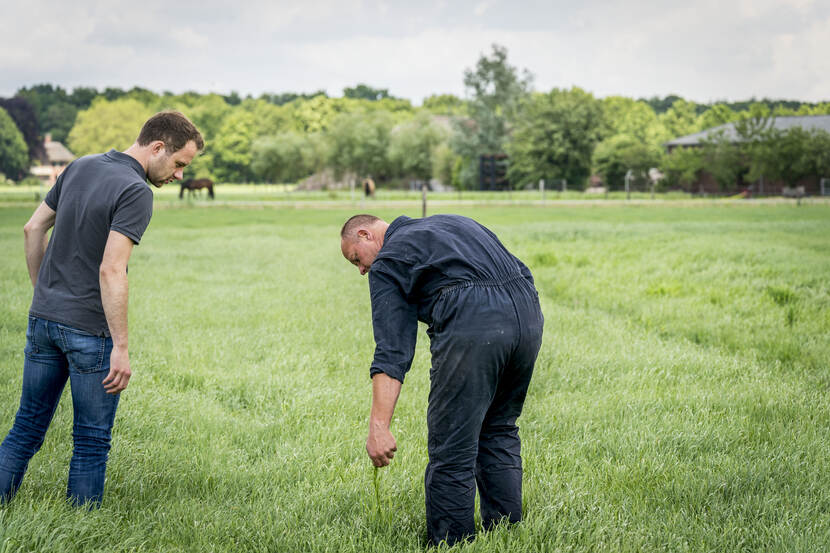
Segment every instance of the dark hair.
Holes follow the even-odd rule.
[[[154,141],[159,140],[163,142],[168,153],[173,153],[178,151],[190,141],[194,141],[198,151],[204,150],[204,141],[198,129],[188,118],[179,112],[170,110],[159,112],[146,121],[141,130],[136,142],[141,146],[145,146]]]
[[[374,224],[375,222],[381,220],[377,217],[369,214],[359,214],[353,216],[346,221],[341,230],[341,238],[345,238],[347,236],[355,233],[357,227],[361,226]]]

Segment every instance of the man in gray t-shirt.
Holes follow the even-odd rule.
[[[74,505],[99,506],[102,498],[111,433],[120,392],[126,388],[131,374],[128,347],[127,311],[128,299],[127,265],[133,246],[138,244],[152,216],[153,195],[146,181],[157,187],[182,177],[182,171],[205,146],[200,133],[182,113],[167,111],[156,114],[145,123],[135,143],[124,152],[112,151],[80,158],[68,166],[24,228],[24,250],[34,293],[28,321],[21,400],[12,428],[0,447],[0,504],[11,499],[19,488],[29,462],[41,445],[67,380],[71,387],[74,415],[74,450],[70,465],[67,496]]]

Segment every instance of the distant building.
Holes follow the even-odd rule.
[[[692,186],[692,190],[704,194],[733,193],[745,190],[752,194],[767,195],[781,195],[787,192],[788,188],[785,182],[761,179],[755,182],[745,182],[741,174],[732,190],[721,190],[712,175],[705,171],[701,171],[697,182]],[[695,148],[704,146],[707,141],[721,136],[732,142],[740,142],[741,138],[738,134],[734,123],[728,123],[696,133],[674,139],[664,144],[668,153],[677,148]],[[802,127],[805,131],[822,130],[830,133],[830,115],[814,115],[812,116],[787,116],[771,117],[767,128],[785,131],[794,127]],[[795,183],[796,187],[802,188],[807,195],[821,194],[820,175],[814,175]]]
[[[703,146],[706,140],[716,137],[722,132],[724,137],[734,142],[739,142],[740,138],[733,123],[728,123],[696,133],[674,139],[664,144],[669,153],[676,147],[698,147]],[[830,132],[830,115],[814,115],[812,116],[783,116],[771,118],[769,128],[785,131],[793,127],[801,127],[805,130],[822,130]]]
[[[60,142],[51,140],[51,135],[47,133],[44,139],[44,146],[45,154],[40,165],[31,166],[30,173],[41,180],[49,187],[53,185],[58,177],[70,162],[77,157]]]

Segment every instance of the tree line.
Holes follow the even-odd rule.
[[[459,190],[477,188],[481,155],[508,155],[507,179],[515,189],[535,184],[541,179],[567,182],[569,188],[582,189],[592,175],[598,175],[609,189],[622,189],[627,172],[638,182],[645,182],[649,168],[659,168],[665,176],[662,186],[690,189],[700,171],[707,169],[726,190],[739,174],[788,180],[800,175],[829,172],[827,133],[800,130],[774,131],[769,123],[774,116],[830,114],[830,104],[764,100],[728,103],[700,104],[677,97],[638,99],[616,96],[598,98],[579,88],[533,91],[533,74],[510,65],[505,48],[495,45],[463,74],[465,98],[444,94],[427,97],[420,106],[363,83],[343,90],[343,97],[330,97],[324,92],[266,94],[243,97],[238,94],[158,93],[138,87],[131,89],[77,87],[70,92],[50,83],[20,88],[13,98],[0,99],[0,172],[15,181],[24,178],[31,162],[42,157],[42,138],[48,133],[78,156],[130,146],[142,121],[160,109],[177,109],[191,118],[203,132],[208,148],[193,162],[187,176],[211,178],[220,182],[293,183],[315,174],[331,174],[331,181],[371,176],[381,184],[435,178]],[[666,141],[726,123],[734,123],[744,131],[738,144],[723,137],[712,139],[701,148],[665,152]]]

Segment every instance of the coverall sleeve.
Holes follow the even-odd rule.
[[[373,329],[376,347],[369,376],[382,372],[403,383],[406,372],[410,369],[416,345],[418,323],[417,314],[417,305],[408,302],[401,286],[395,276],[379,267],[373,267],[369,274]]]

